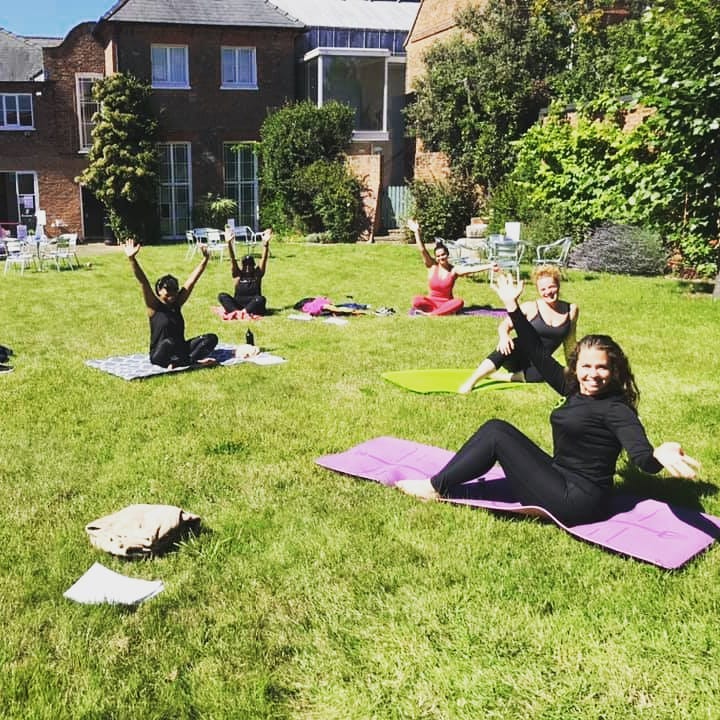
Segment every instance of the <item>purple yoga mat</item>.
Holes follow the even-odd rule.
[[[536,512],[551,520],[575,537],[637,559],[668,569],[677,569],[711,545],[720,535],[720,519],[691,509],[674,507],[659,501],[617,494],[613,501],[613,514],[603,521],[575,526],[565,526],[544,509],[520,504],[514,499],[500,467],[496,466],[487,474],[462,486],[455,497],[444,499],[449,502],[498,511],[525,514]],[[392,486],[401,479],[428,478],[442,468],[453,455],[452,451],[388,436],[373,439],[342,452],[317,458],[316,463],[331,470]]]

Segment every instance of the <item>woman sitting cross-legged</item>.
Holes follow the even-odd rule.
[[[181,288],[177,279],[171,275],[166,275],[156,280],[154,293],[144,272],[136,259],[141,247],[132,240],[128,240],[125,245],[125,252],[131,264],[135,276],[141,287],[150,324],[150,361],[154,364],[165,367],[172,368],[194,365],[213,365],[217,361],[209,356],[218,343],[217,335],[210,333],[186,340],[184,335],[185,329],[181,308],[188,299],[196,283],[206,268],[209,257],[207,247],[200,245],[203,258]]]
[[[449,253],[447,247],[441,242],[436,242],[434,250],[434,259],[429,253],[422,240],[419,224],[414,220],[407,220],[407,226],[414,234],[416,244],[421,253],[425,265],[428,269],[428,279],[430,295],[426,296],[415,296],[412,301],[412,307],[416,312],[429,315],[449,315],[458,313],[464,307],[464,301],[460,298],[453,297],[453,288],[458,277],[488,270],[492,267],[493,263],[478,264],[461,267],[454,267],[449,261]]]
[[[522,504],[542,507],[566,525],[593,522],[607,517],[618,455],[624,448],[633,463],[645,472],[656,473],[664,468],[675,477],[693,478],[700,463],[685,454],[678,442],[666,442],[654,448],[650,443],[636,411],[639,394],[627,358],[619,346],[607,335],[588,335],[580,340],[564,368],[548,353],[540,338],[517,304],[524,284],[514,284],[512,278],[501,276],[495,289],[509,312],[517,333],[517,342],[528,355],[546,382],[566,399],[551,413],[554,447],[553,456],[549,455],[515,427],[501,420],[493,419],[482,425],[442,470],[429,479],[400,481],[396,486],[404,492],[427,499],[435,499],[449,494],[461,484],[483,475],[497,462],[501,465],[516,497]]]
[[[266,298],[262,295],[261,288],[262,280],[266,271],[269,253],[269,245],[272,231],[268,229],[262,233],[262,253],[259,266],[255,266],[255,258],[251,255],[246,255],[242,258],[241,266],[238,265],[234,250],[234,242],[232,231],[226,230],[226,239],[231,262],[231,273],[234,283],[234,295],[223,293],[218,294],[218,300],[228,314],[243,309],[249,314],[260,315],[266,314]]]
[[[579,311],[577,305],[559,299],[560,287],[560,273],[557,267],[542,266],[533,271],[533,277],[538,295],[537,301],[521,303],[520,309],[535,329],[550,355],[563,343],[566,361],[575,346],[576,340],[576,328]],[[482,361],[474,372],[459,388],[459,392],[463,394],[470,393],[479,380],[488,376],[497,379],[525,382],[542,382],[542,378],[525,352],[516,346],[510,332],[513,328],[512,320],[507,316],[498,326],[499,341],[496,349]],[[501,367],[510,371],[511,375],[499,376],[493,374]]]

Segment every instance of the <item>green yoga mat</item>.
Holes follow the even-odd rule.
[[[459,386],[472,374],[474,368],[467,369],[423,369],[396,371],[382,373],[383,378],[397,385],[413,392],[425,394],[434,393],[458,393]],[[509,382],[486,379],[479,382],[474,388],[473,392],[484,390],[500,390],[526,386],[523,382]]]

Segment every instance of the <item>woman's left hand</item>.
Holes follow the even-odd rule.
[[[205,259],[209,259],[210,256],[208,248],[206,244],[202,243],[199,244],[200,251],[203,256]]]
[[[696,472],[700,467],[700,462],[685,454],[680,444],[676,442],[666,442],[655,448],[653,455],[672,476],[692,479],[696,476]]]
[[[505,305],[507,310],[511,312],[517,309],[518,305],[517,301],[522,294],[524,287],[524,282],[521,280],[516,283],[511,275],[503,274],[499,274],[496,282],[492,287]]]

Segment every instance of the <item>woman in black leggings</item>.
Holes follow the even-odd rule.
[[[151,363],[161,366],[171,368],[194,365],[211,365],[216,363],[215,359],[209,356],[219,341],[217,335],[210,333],[186,340],[184,334],[185,326],[181,308],[188,299],[196,283],[204,271],[209,259],[207,247],[203,245],[199,246],[204,257],[181,288],[175,276],[165,275],[157,280],[154,293],[144,272],[137,261],[137,256],[141,246],[135,244],[133,240],[128,240],[125,246],[125,251],[142,290],[151,331],[149,356]]]
[[[257,315],[265,315],[267,311],[266,304],[266,299],[262,294],[262,280],[266,272],[269,253],[269,245],[272,231],[268,229],[262,233],[262,253],[259,265],[255,266],[255,258],[251,255],[245,255],[242,259],[239,267],[235,254],[233,244],[233,237],[231,231],[226,231],[226,237],[231,263],[231,273],[234,284],[234,294],[219,293],[218,300],[227,314],[244,309],[247,313]]]
[[[396,486],[404,492],[427,499],[435,499],[448,495],[461,484],[485,474],[497,462],[501,465],[516,497],[522,504],[543,507],[567,526],[606,518],[618,455],[624,448],[633,462],[645,472],[656,473],[665,468],[675,477],[693,478],[699,463],[684,453],[679,443],[667,442],[653,448],[637,415],[638,390],[626,356],[610,336],[589,334],[576,345],[565,370],[550,354],[516,303],[523,290],[523,282],[516,285],[510,277],[500,276],[496,290],[505,304],[517,333],[517,342],[547,383],[566,399],[550,414],[555,452],[550,456],[513,426],[501,420],[490,420],[480,427],[443,469],[430,479],[400,481]]]

